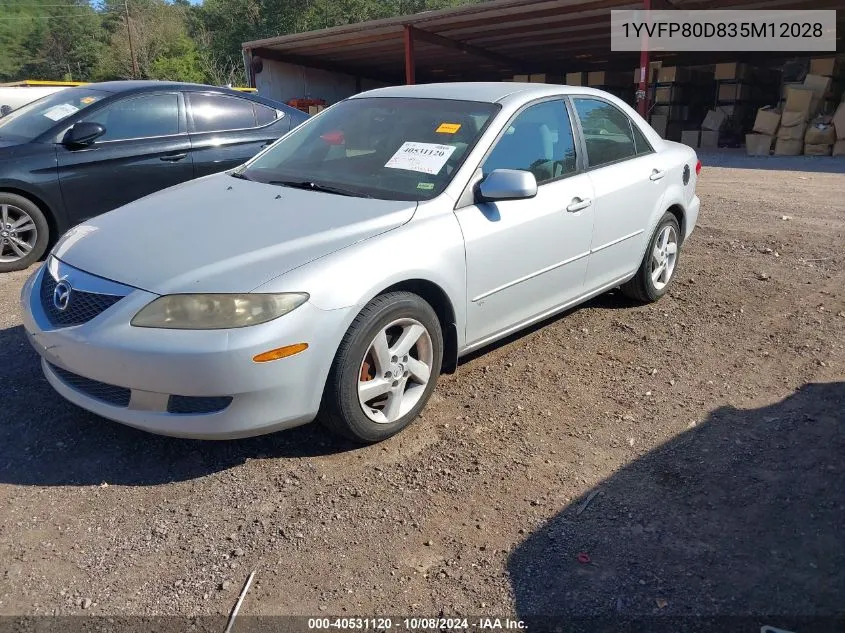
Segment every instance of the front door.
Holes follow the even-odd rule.
[[[588,175],[580,171],[569,113],[564,99],[552,99],[529,105],[511,120],[482,166],[484,176],[499,168],[528,170],[534,174],[538,183],[538,192],[535,198],[470,205],[455,211],[464,235],[466,247],[468,301],[466,339],[468,345],[479,345],[516,329],[518,325],[549,312],[579,296],[583,290],[593,225],[592,188]]]
[[[106,130],[104,135],[87,147],[71,149],[61,144],[57,146],[58,168],[61,190],[70,221],[76,223],[114,209],[151,193],[191,179],[193,175],[190,153],[190,145],[182,111],[180,93],[167,92],[128,97],[111,103],[92,113],[83,120],[101,124]]]

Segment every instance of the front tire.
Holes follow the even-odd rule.
[[[360,312],[345,335],[336,354],[323,395],[318,419],[332,431],[359,443],[375,443],[393,436],[409,425],[423,409],[435,387],[442,363],[443,337],[438,317],[430,305],[419,296],[406,292],[391,292],[377,297]]]
[[[622,291],[628,297],[645,303],[654,302],[660,299],[668,290],[676,270],[680,254],[680,229],[676,217],[671,213],[667,212],[660,220],[650,240],[639,269],[633,278],[620,287]]]
[[[46,252],[49,239],[49,227],[46,218],[40,208],[28,199],[13,193],[0,192],[0,273],[26,269]]]

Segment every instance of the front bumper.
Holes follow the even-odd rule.
[[[25,283],[22,292],[23,320],[28,339],[41,357],[44,374],[57,392],[71,402],[98,415],[157,434],[203,439],[227,439],[257,435],[308,423],[315,418],[332,360],[348,323],[346,310],[323,311],[308,303],[275,321],[252,327],[227,330],[195,331],[138,328],[129,325],[130,319],[157,295],[137,289],[106,310],[82,325],[56,328],[49,323],[38,293],[44,265]],[[209,398],[231,397],[229,405],[214,413],[173,413],[170,396]],[[305,341],[310,348],[294,356],[266,363],[255,363],[251,358],[262,352]],[[91,396],[96,390],[78,388],[93,381],[129,391],[127,406],[113,403],[117,400]],[[68,371],[83,380],[68,380]]]

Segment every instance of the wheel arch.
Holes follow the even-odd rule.
[[[665,212],[671,213],[677,219],[680,229],[679,242],[683,243],[686,232],[686,216],[684,208],[678,203],[674,203],[667,208]]]
[[[444,346],[441,373],[453,374],[457,368],[458,352],[458,346],[457,327],[455,310],[451,300],[446,292],[437,284],[429,280],[421,278],[412,278],[397,282],[379,291],[376,296],[398,291],[405,291],[419,296],[431,305],[438,317],[444,337]]]

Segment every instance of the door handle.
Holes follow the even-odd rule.
[[[581,199],[576,197],[572,201],[566,208],[567,211],[572,213],[580,211],[588,207],[592,204],[592,200],[588,198]]]
[[[666,174],[665,170],[653,169],[651,174],[649,178],[653,181],[657,181],[663,178]]]
[[[187,152],[181,152],[183,153],[171,154],[165,155],[160,157],[160,160],[164,161],[173,162],[179,161],[187,157]]]

